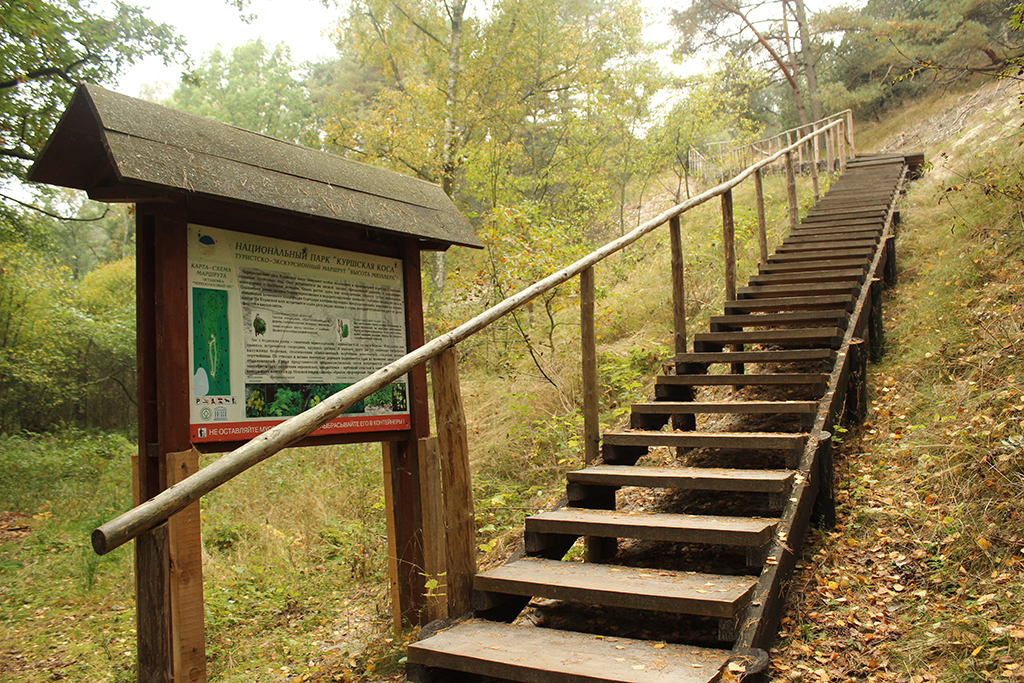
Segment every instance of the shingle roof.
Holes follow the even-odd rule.
[[[187,193],[372,228],[386,232],[410,235],[443,245],[482,246],[468,222],[438,185],[123,95],[92,85],[80,85],[61,120],[30,172],[29,180],[85,190],[93,197],[107,201],[133,201],[137,198]]]

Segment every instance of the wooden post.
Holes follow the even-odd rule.
[[[850,158],[856,157],[854,136],[853,117],[852,109],[847,111],[846,125],[845,130],[846,130],[848,146],[848,151]]]
[[[163,523],[138,537],[135,543],[137,646],[137,680],[141,683],[168,683],[173,680],[173,662],[171,630],[172,616],[169,569],[170,561],[167,523]]]
[[[845,172],[847,163],[846,149],[846,145],[845,141],[846,137],[845,130],[845,121],[841,120],[837,133],[840,167],[841,172]]]
[[[444,522],[444,512],[441,467],[437,438],[431,437],[419,440],[420,492],[422,507],[424,573],[426,582],[436,582],[436,585],[427,586],[424,602],[424,622],[428,623],[433,620],[447,618],[446,536]]]
[[[447,542],[448,617],[459,617],[470,613],[473,580],[476,572],[476,553],[474,509],[465,414],[461,397],[455,348],[448,348],[431,361],[431,369],[439,451],[441,461]]]
[[[797,148],[798,156],[798,162],[801,175],[803,172],[804,154],[803,149],[803,145],[799,145]],[[802,136],[803,132],[803,128],[798,128],[794,136],[797,140]]]
[[[174,664],[174,680],[192,682],[207,680],[204,621],[202,546],[200,519],[200,502],[196,501],[170,518],[168,523],[170,558],[170,590],[172,613],[177,621],[172,624],[172,640]],[[168,485],[174,485],[199,470],[199,452],[193,448],[188,451],[169,453],[167,457]]]
[[[795,175],[793,165],[792,152],[786,152],[785,157],[789,222],[790,230],[793,231],[797,229],[799,225],[799,209],[797,196]]]
[[[819,126],[816,122],[813,127],[814,134],[809,143],[811,148],[811,169],[814,201],[817,203],[820,197],[819,178],[818,162],[819,158],[818,137],[817,133]]]
[[[583,397],[583,427],[584,463],[589,465],[598,457],[600,446],[597,376],[595,312],[595,277],[594,268],[590,267],[580,273],[581,338]]]
[[[733,301],[736,297],[736,264],[732,191],[729,189],[721,195],[724,255],[725,263],[725,301]]]
[[[674,351],[677,356],[687,351],[687,329],[686,310],[684,257],[682,245],[681,226],[680,218],[676,216],[669,219],[673,295],[674,341]]]
[[[834,154],[835,150],[834,143],[834,134],[835,128],[830,128],[826,134],[826,157],[828,169],[828,173],[831,175],[834,171]]]
[[[138,242],[137,269],[139,393],[139,458],[133,487],[140,502],[147,501],[198,468],[198,454],[193,455],[189,434],[189,369],[187,223],[186,206],[142,203],[137,208]],[[197,502],[192,509],[186,508],[167,525],[165,534],[153,537],[137,551],[136,575],[137,605],[138,680],[206,681],[206,669],[200,523]],[[156,543],[166,543],[166,548],[156,549]]]
[[[766,222],[763,187],[762,170],[760,168],[755,171],[754,178],[755,197],[757,221],[757,233],[759,248],[759,261],[761,265],[767,264],[768,258],[768,251],[766,229]]]
[[[424,567],[422,538],[419,531],[422,527],[422,512],[420,490],[419,440],[407,433],[406,437],[395,441],[382,442],[382,448],[388,542],[389,575],[391,586],[394,627],[397,634],[407,625],[419,625],[424,617]]]

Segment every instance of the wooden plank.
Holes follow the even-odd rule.
[[[734,617],[757,581],[756,577],[696,573],[554,560],[527,557],[477,575],[474,585],[476,590],[498,593],[569,601],[613,607],[722,618]]]
[[[691,490],[778,493],[782,493],[788,490],[794,474],[791,470],[765,470],[698,467],[659,467],[604,465],[591,466],[582,470],[567,472],[567,480],[572,484],[618,487],[627,486],[637,486],[678,490]]]
[[[868,256],[858,258],[819,260],[808,260],[773,262],[761,266],[761,272],[765,274],[817,270],[831,270],[860,268],[865,269],[870,262]]]
[[[659,387],[676,386],[784,386],[811,385],[818,385],[826,382],[829,376],[815,373],[779,373],[775,374],[748,374],[678,375],[660,376],[656,382],[656,395]]]
[[[835,352],[829,349],[802,349],[800,350],[772,350],[716,352],[690,352],[686,354],[679,354],[675,359],[678,364],[691,363],[704,364],[742,362],[747,363],[767,363],[788,362],[831,359]]]
[[[839,295],[855,296],[860,288],[860,283],[854,280],[829,283],[825,283],[813,285],[771,285],[739,288],[737,295],[743,298],[770,298]]]
[[[176,681],[198,682],[207,680],[204,621],[203,576],[203,553],[200,520],[200,502],[196,501],[168,519],[171,602],[175,622],[172,626],[174,669]],[[167,453],[168,485],[176,484],[199,469],[199,452],[194,448],[188,451]]]
[[[756,314],[719,315],[710,318],[710,324],[715,332],[720,328],[725,329],[755,327],[775,327],[799,325],[809,323],[831,323],[836,327],[844,327],[848,315],[844,310],[833,310],[789,312]]]
[[[424,621],[428,623],[433,620],[446,618],[448,614],[447,597],[446,533],[444,519],[444,506],[440,457],[436,436],[420,440],[418,444],[420,473],[419,480],[422,508],[423,570],[425,581],[437,581],[436,587],[425,591],[424,606]]]
[[[841,245],[856,241],[866,241],[877,245],[882,231],[874,227],[869,226],[863,229],[852,228],[848,231],[841,231],[837,233],[830,233],[818,234],[813,232],[805,235],[797,234],[786,237],[781,246],[787,249],[794,246],[800,246],[811,249],[821,249],[821,243]]]
[[[854,296],[852,292],[845,292],[841,294],[828,295],[779,297],[775,298],[743,299],[725,302],[724,307],[727,314],[735,312],[768,312],[806,310],[824,310],[840,308],[852,309]]]
[[[632,404],[631,409],[633,413],[644,414],[808,414],[816,413],[818,402],[810,401],[740,401],[706,402],[689,401],[685,402],[671,401],[655,401],[642,403]]]
[[[424,565],[422,544],[419,534],[422,524],[422,502],[420,498],[418,440],[410,436],[395,441],[382,442],[382,453],[384,460],[385,505],[389,515],[389,561],[394,563],[389,569],[392,579],[393,610],[394,622],[397,630],[419,624],[423,616],[424,584],[423,569]]]
[[[527,553],[535,554],[537,544],[544,545],[545,539],[535,537],[539,535],[610,537],[682,543],[693,543],[749,547],[758,547],[769,541],[777,520],[762,518],[661,513],[634,514],[618,511],[563,509],[531,516],[526,519],[526,537]]]
[[[583,397],[583,460],[585,464],[591,463],[600,455],[600,433],[598,394],[598,382],[596,350],[595,305],[595,277],[594,268],[590,267],[580,274],[581,340]],[[683,343],[685,351],[685,317],[684,319]],[[673,276],[675,277],[675,264],[673,260]]]
[[[747,448],[789,450],[802,448],[806,440],[806,434],[746,432],[671,432],[633,430],[605,432],[604,445],[619,446],[668,447],[691,448],[721,448],[738,449]]]
[[[834,327],[812,327],[810,328],[782,329],[774,329],[702,333],[695,336],[695,348],[700,344],[714,344],[718,345],[731,344],[753,344],[820,343],[841,335],[841,329]]]
[[[409,661],[418,667],[410,670],[410,676],[418,683],[430,683],[457,680],[442,671],[447,669],[525,683],[668,683],[711,683],[720,680],[720,672],[732,655],[731,651],[626,639],[557,630],[516,626],[473,620],[409,645]]]
[[[823,240],[815,241],[796,238],[789,238],[778,246],[775,255],[779,256],[807,252],[818,252],[841,251],[849,249],[869,249],[873,251],[878,245],[878,238],[859,240],[840,240],[827,242]]]
[[[855,258],[871,258],[877,245],[872,244],[864,247],[855,248],[840,246],[833,246],[828,248],[804,249],[792,252],[778,252],[770,258],[770,262],[775,263],[796,262],[808,260],[831,260]]]
[[[461,395],[455,349],[449,348],[433,359],[431,365],[439,449],[443,476],[445,518],[447,525],[448,612],[451,618],[471,613],[472,580],[476,572],[476,551],[474,509],[466,421]]]
[[[848,270],[818,270],[785,272],[772,274],[758,275],[751,277],[748,284],[752,286],[822,282],[833,282],[855,280],[861,284],[864,279],[864,269],[850,269]]]

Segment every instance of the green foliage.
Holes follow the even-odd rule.
[[[820,14],[818,21],[823,29],[843,37],[826,55],[830,78],[825,94],[825,101],[836,109],[855,105],[861,115],[877,115],[883,110],[939,84],[944,84],[974,73],[996,76],[1002,71],[1008,58],[1016,57],[1024,43],[1022,36],[1011,31],[1011,5],[995,0],[927,0],[923,2],[907,2],[900,0],[871,0],[858,12],[842,7]]]
[[[183,41],[175,35],[170,27],[147,19],[140,8],[118,1],[113,2],[110,16],[96,13],[78,0],[33,0],[29,2],[4,2],[0,10],[0,134],[0,178],[20,177],[42,147],[56,123],[76,84],[82,82],[107,83],[128,67],[147,56],[156,55],[168,62],[182,58]]]
[[[74,309],[69,271],[56,265],[51,259],[34,253],[21,246],[0,244],[0,333],[0,432],[15,432],[21,429],[45,430],[59,420],[68,418],[77,396],[65,380],[69,366],[76,364],[74,343],[81,321],[78,310]]]
[[[260,38],[233,49],[228,56],[219,48],[212,51],[181,83],[166,104],[194,114],[289,141],[316,145],[318,132],[308,126],[313,119],[308,90],[300,79],[296,78],[296,68],[291,61],[289,48],[283,43],[269,50]]]

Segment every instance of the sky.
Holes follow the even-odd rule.
[[[283,41],[290,47],[293,64],[331,57],[336,50],[328,35],[343,10],[337,7],[325,8],[321,0],[251,0],[248,12],[254,13],[257,19],[247,24],[240,19],[238,11],[223,0],[137,0],[133,3],[150,9],[145,14],[152,20],[174,26],[187,41],[187,52],[197,61],[219,45],[225,51],[261,36],[269,48]],[[159,59],[150,59],[134,67],[121,78],[115,89],[128,96],[139,96],[147,86],[159,88],[160,96],[169,96],[176,86],[182,71],[180,64],[165,67]],[[665,30],[665,8],[671,6],[672,0],[644,0],[654,20],[661,23],[661,31],[656,28],[647,36],[653,40],[664,40],[669,33]]]
[[[284,41],[290,48],[293,63],[313,61],[332,56],[336,50],[328,35],[341,11],[336,8],[328,9],[318,0],[251,0],[248,12],[256,14],[255,21],[243,23],[237,10],[222,0],[137,0],[138,7],[147,7],[146,16],[152,20],[174,26],[187,41],[187,51],[196,62],[219,45],[225,51],[259,37],[270,47]],[[180,64],[165,67],[160,59],[149,59],[135,66],[120,79],[116,90],[129,96],[139,96],[145,86],[162,87],[162,95],[169,95],[176,86],[182,71]]]

